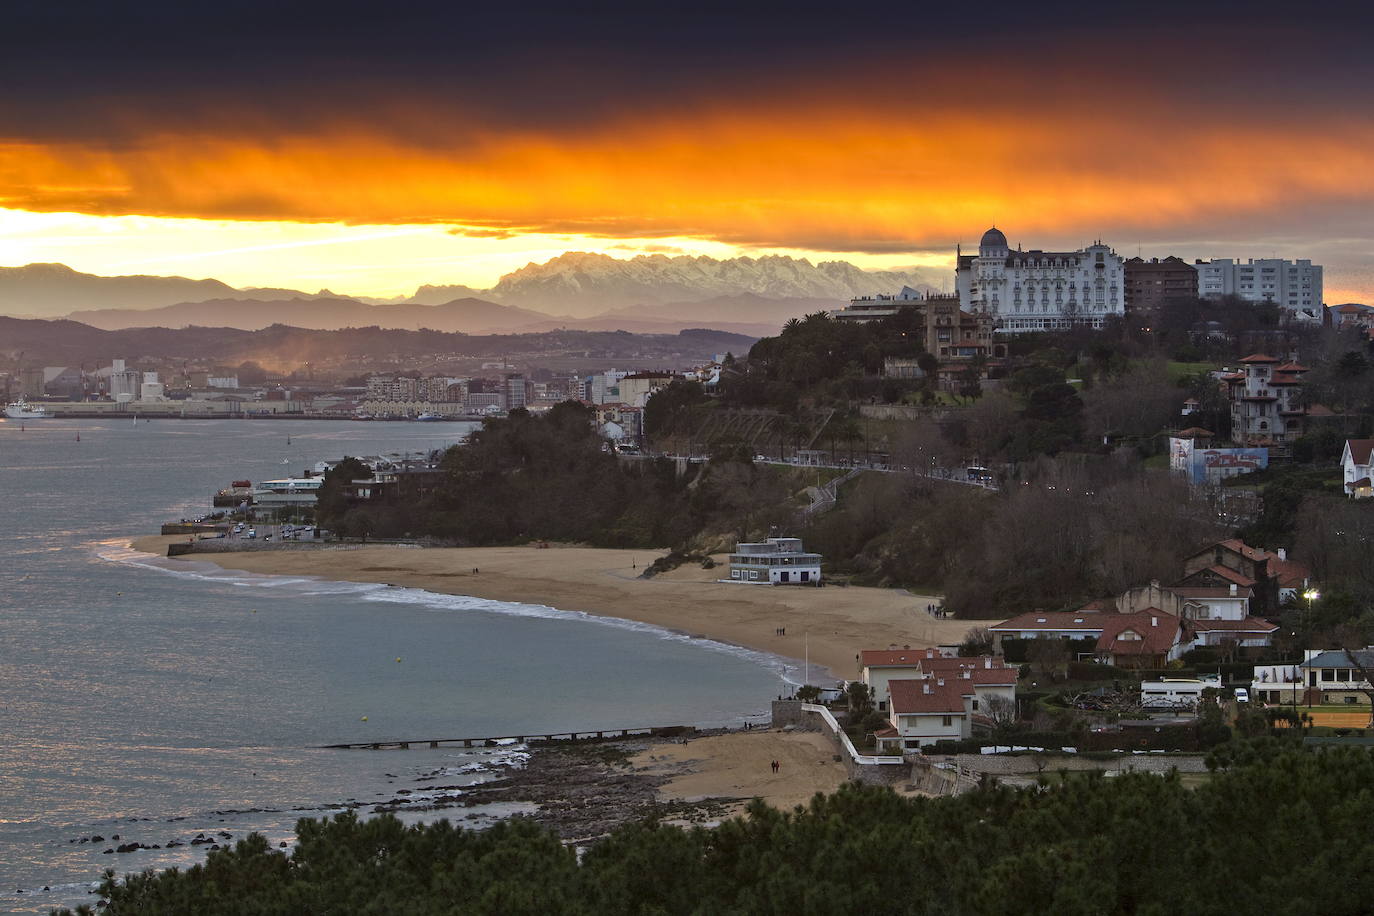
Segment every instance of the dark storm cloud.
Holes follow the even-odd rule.
[[[821,98],[860,92],[871,102],[895,104],[914,91],[968,104],[994,89],[1046,104],[1087,98],[1108,104],[1120,87],[1146,85],[1178,98],[1247,104],[1258,96],[1326,99],[1334,81],[1358,97],[1368,94],[1370,69],[1362,46],[1372,15],[1359,9],[1297,26],[1290,8],[1247,3],[1241,14],[1180,4],[1127,5],[1056,2],[1005,4],[640,4],[172,3],[24,3],[6,8],[0,35],[0,138],[49,141],[98,139],[110,145],[158,130],[309,128],[342,120],[394,122],[414,144],[455,143],[455,127],[578,126],[758,93]]]

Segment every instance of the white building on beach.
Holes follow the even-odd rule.
[[[749,582],[774,585],[789,584],[820,585],[822,555],[804,552],[800,538],[771,537],[760,543],[737,543],[735,552],[729,555],[730,581]]]

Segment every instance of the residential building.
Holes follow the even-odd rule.
[[[962,309],[992,316],[1003,333],[1020,333],[1067,328],[1082,325],[1101,329],[1108,317],[1124,315],[1124,268],[1122,258],[1100,241],[1077,251],[1012,251],[1003,232],[993,226],[982,235],[977,256],[956,252],[956,289]]]
[[[261,481],[252,491],[253,505],[260,510],[299,507],[313,507],[316,503],[319,488],[323,485],[323,477],[304,477]]]
[[[1134,313],[1146,317],[1157,313],[1165,305],[1171,302],[1184,301],[1198,298],[1198,272],[1194,267],[1175,255],[1164,258],[1153,258],[1148,260],[1138,257],[1126,259],[1123,264],[1124,276],[1124,306],[1127,313]]]
[[[1304,661],[1299,665],[1304,675],[1305,701],[1314,704],[1370,705],[1370,683],[1360,669],[1366,672],[1374,669],[1374,646],[1348,652],[1344,650],[1306,650]]]
[[[618,383],[619,402],[629,406],[641,408],[645,406],[650,396],[655,392],[667,386],[675,379],[681,377],[674,373],[665,371],[642,371],[626,375]]]
[[[735,551],[729,557],[730,580],[774,585],[791,584],[821,585],[822,555],[804,552],[801,539],[784,537],[770,537],[766,541],[757,543],[737,543]]]
[[[1237,446],[1277,446],[1286,451],[1292,441],[1303,435],[1306,412],[1302,402],[1302,374],[1310,370],[1294,362],[1282,362],[1278,359],[1264,354],[1253,354],[1241,360],[1243,367],[1240,371],[1223,375],[1222,380],[1227,384],[1231,407],[1232,428],[1231,439]]]
[[[1350,498],[1368,498],[1374,494],[1371,483],[1374,478],[1374,439],[1347,439],[1344,445],[1341,460],[1341,465],[1344,488]]]
[[[975,690],[975,701],[971,709],[978,712],[981,700],[996,694],[1013,700],[1019,667],[1007,666],[1002,658],[986,656],[970,657],[944,656],[934,649],[898,650],[865,650],[860,653],[861,681],[872,689],[874,701],[879,711],[888,712],[889,683],[894,680],[908,680],[939,676],[949,677],[963,671],[971,671]]]
[[[1250,614],[1265,616],[1276,615],[1282,602],[1295,600],[1311,583],[1311,571],[1306,565],[1289,559],[1286,550],[1281,548],[1273,552],[1249,546],[1239,539],[1232,538],[1217,542],[1185,558],[1183,563],[1184,577],[1179,584],[1187,586],[1225,587],[1251,588]]]
[[[1367,331],[1374,331],[1374,306],[1356,303],[1348,303],[1335,306],[1327,306],[1326,315],[1329,324],[1339,329],[1357,327]]]
[[[1274,302],[1295,319],[1321,321],[1323,314],[1323,290],[1322,267],[1306,259],[1293,261],[1276,259],[1249,259],[1243,264],[1237,259],[1197,260],[1194,265],[1198,276],[1198,293],[1201,298],[1220,298],[1229,294],[1253,302]]]
[[[905,285],[897,295],[881,295],[858,297],[852,299],[847,307],[829,311],[830,317],[835,320],[846,323],[865,323],[896,316],[904,308],[914,307],[925,300],[924,294]]]
[[[418,386],[416,379],[405,377],[373,376],[368,378],[366,399],[370,401],[419,401],[417,390]]]
[[[1147,608],[1134,613],[1110,613],[1083,610],[1075,612],[1034,612],[1020,615],[988,628],[999,652],[1002,647],[1002,639],[1011,638],[1094,639],[1094,657],[1099,661],[1119,667],[1138,668],[1160,668],[1180,657],[1192,644],[1181,618],[1166,613],[1156,608]]]
[[[504,379],[503,384],[504,406],[508,410],[524,409],[528,402],[527,380],[523,374],[507,374]]]
[[[1298,664],[1270,665],[1254,666],[1249,693],[1254,702],[1274,705],[1303,703],[1303,673]]]
[[[933,677],[916,680],[897,680],[890,682],[889,727],[874,734],[880,751],[916,750],[940,741],[966,739],[972,737],[972,719],[971,706],[973,691],[971,679]]]

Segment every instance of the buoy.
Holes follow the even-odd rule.
[[[360,720],[365,722],[368,721],[368,717],[366,716],[362,716]]]
[[[398,657],[394,660],[398,663],[400,663],[402,662],[402,658],[400,657]]]

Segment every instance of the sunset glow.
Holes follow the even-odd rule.
[[[179,109],[173,84],[163,105],[146,86],[91,113],[107,130],[50,129],[15,115],[0,136],[1,263],[57,259],[86,270],[213,273],[237,283],[328,286],[361,293],[401,293],[421,282],[489,284],[505,270],[573,248],[627,256],[661,247],[694,255],[780,252],[878,265],[949,265],[954,247],[996,222],[1029,247],[1079,246],[1096,237],[1133,254],[1209,257],[1281,256],[1326,259],[1328,297],[1368,296],[1374,289],[1361,249],[1373,235],[1365,215],[1374,199],[1374,124],[1340,106],[1301,101],[1301,85],[1286,86],[1282,117],[1269,116],[1276,99],[1244,91],[1234,71],[1257,71],[1255,62],[1210,51],[1202,29],[1177,45],[1182,68],[1158,56],[1133,60],[1139,41],[1105,47],[1091,33],[1047,31],[1042,46],[1009,45],[962,80],[952,78],[953,49],[865,61],[826,53],[789,77],[755,67],[733,84],[699,60],[683,57],[683,76],[658,95],[640,84],[623,48],[581,61],[551,55],[542,71],[505,62],[507,78],[489,83],[447,72],[435,81],[388,72],[364,88],[352,77],[284,85],[282,102],[260,88],[235,95],[218,86]],[[816,36],[802,35],[777,60],[804,53]],[[651,83],[673,74],[667,57]],[[617,83],[621,99],[594,91]],[[67,214],[54,224],[36,214]]]

